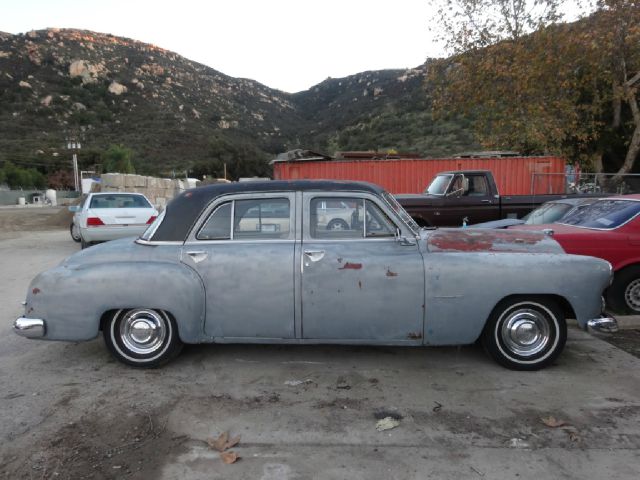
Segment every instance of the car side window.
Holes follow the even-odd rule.
[[[371,201],[359,198],[339,198],[317,197],[310,201],[310,236],[319,239],[358,239],[374,237],[393,236],[395,232],[395,226],[382,210]]]
[[[233,239],[285,239],[289,237],[290,227],[290,207],[289,200],[285,198],[270,198],[266,199],[261,199],[239,200],[234,201],[234,216]]]
[[[205,224],[201,227],[196,236],[197,240],[225,240],[231,238],[231,222],[232,202],[227,202],[218,206],[210,215]]]
[[[470,175],[468,178],[469,182],[469,186],[467,192],[465,192],[465,195],[472,196],[485,196],[489,195],[489,191],[486,178],[484,175]]]
[[[365,202],[366,209],[365,224],[365,233],[367,238],[374,237],[391,237],[395,236],[396,230],[396,226],[382,210],[377,205],[367,199]]]

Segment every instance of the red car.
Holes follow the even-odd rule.
[[[534,230],[547,229],[553,232],[553,238],[558,241],[567,253],[592,256],[607,260],[612,264],[615,274],[612,285],[607,289],[606,298],[608,305],[616,311],[636,314],[640,314],[640,194],[633,194],[602,199],[587,207],[563,219],[561,223],[525,226],[520,225],[509,228],[525,230]]]

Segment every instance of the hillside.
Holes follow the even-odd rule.
[[[48,29],[16,35],[0,33],[0,161],[9,160],[20,165],[50,170],[69,165],[65,137],[79,137],[84,145],[80,153],[81,169],[100,162],[101,155],[110,144],[121,144],[133,150],[136,169],[142,173],[162,173],[195,168],[204,171],[217,168],[221,161],[232,163],[230,172],[236,175],[267,173],[266,161],[277,153],[292,148],[310,148],[324,151],[391,148],[435,156],[475,147],[465,122],[438,123],[431,120],[424,86],[425,66],[409,70],[392,70],[365,72],[342,79],[328,79],[307,91],[291,94],[272,89],[252,80],[234,78],[159,47],[112,35],[72,29]]]

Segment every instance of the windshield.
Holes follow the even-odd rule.
[[[420,228],[415,221],[397,201],[392,195],[385,191],[382,193],[382,197],[386,202],[392,209],[409,227],[415,235],[419,232]]]
[[[573,207],[569,204],[553,203],[549,202],[532,211],[523,218],[525,220],[525,224],[530,225],[536,225],[556,222]]]
[[[601,200],[591,205],[580,210],[575,211],[562,220],[562,224],[578,226],[579,227],[599,229],[613,229],[625,224],[640,213],[640,201],[624,200]]]
[[[140,237],[140,240],[149,241],[153,236],[155,232],[165,217],[166,210],[162,211],[154,221],[144,232]]]
[[[437,175],[432,181],[425,191],[426,194],[437,195],[445,195],[448,186],[453,176],[454,175],[449,174],[445,175]]]

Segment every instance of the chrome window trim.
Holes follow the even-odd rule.
[[[249,240],[258,243],[263,243],[269,241],[279,241],[296,240],[295,221],[295,207],[295,191],[286,191],[229,193],[218,197],[211,200],[194,223],[189,232],[184,243],[191,245],[198,244],[202,245],[206,242],[217,242],[236,243],[243,242],[245,239],[239,240],[234,238],[233,224],[235,213],[235,200],[242,200],[271,199],[285,199],[289,201],[289,217],[290,225],[288,238],[279,239]],[[197,240],[196,234],[208,219],[212,212],[221,204],[228,201],[232,202],[231,227],[231,239],[221,240]]]
[[[195,240],[202,242],[203,241],[213,240],[211,239],[199,239],[198,236],[211,217],[213,215],[222,207],[228,202],[222,202],[213,208],[210,213],[202,224],[197,229],[195,233]],[[226,241],[230,241],[233,237],[233,221],[234,205],[234,201],[230,201],[231,206],[230,227],[230,238],[225,238],[216,239],[214,240]]]
[[[396,228],[399,228],[403,235],[413,237],[417,235],[399,216],[391,207],[383,197],[368,192],[354,191],[304,191],[303,196],[303,220],[301,237],[303,242],[326,242],[391,241],[396,242],[395,237],[374,237],[323,239],[310,236],[310,222],[311,218],[310,211],[311,201],[316,198],[347,198],[369,200],[385,214]]]
[[[195,246],[193,245],[209,245],[224,244],[228,245],[251,244],[263,244],[267,243],[272,244],[285,243],[283,244],[289,243],[293,244],[297,241],[294,239],[276,239],[254,240],[249,240],[239,239],[232,242],[228,239],[220,240],[199,240],[189,240],[184,243],[185,247],[187,245]]]
[[[144,240],[140,238],[139,238],[135,240],[135,242],[136,243],[143,245],[152,245],[150,246],[157,245],[182,245],[186,242],[180,241],[164,241]]]

